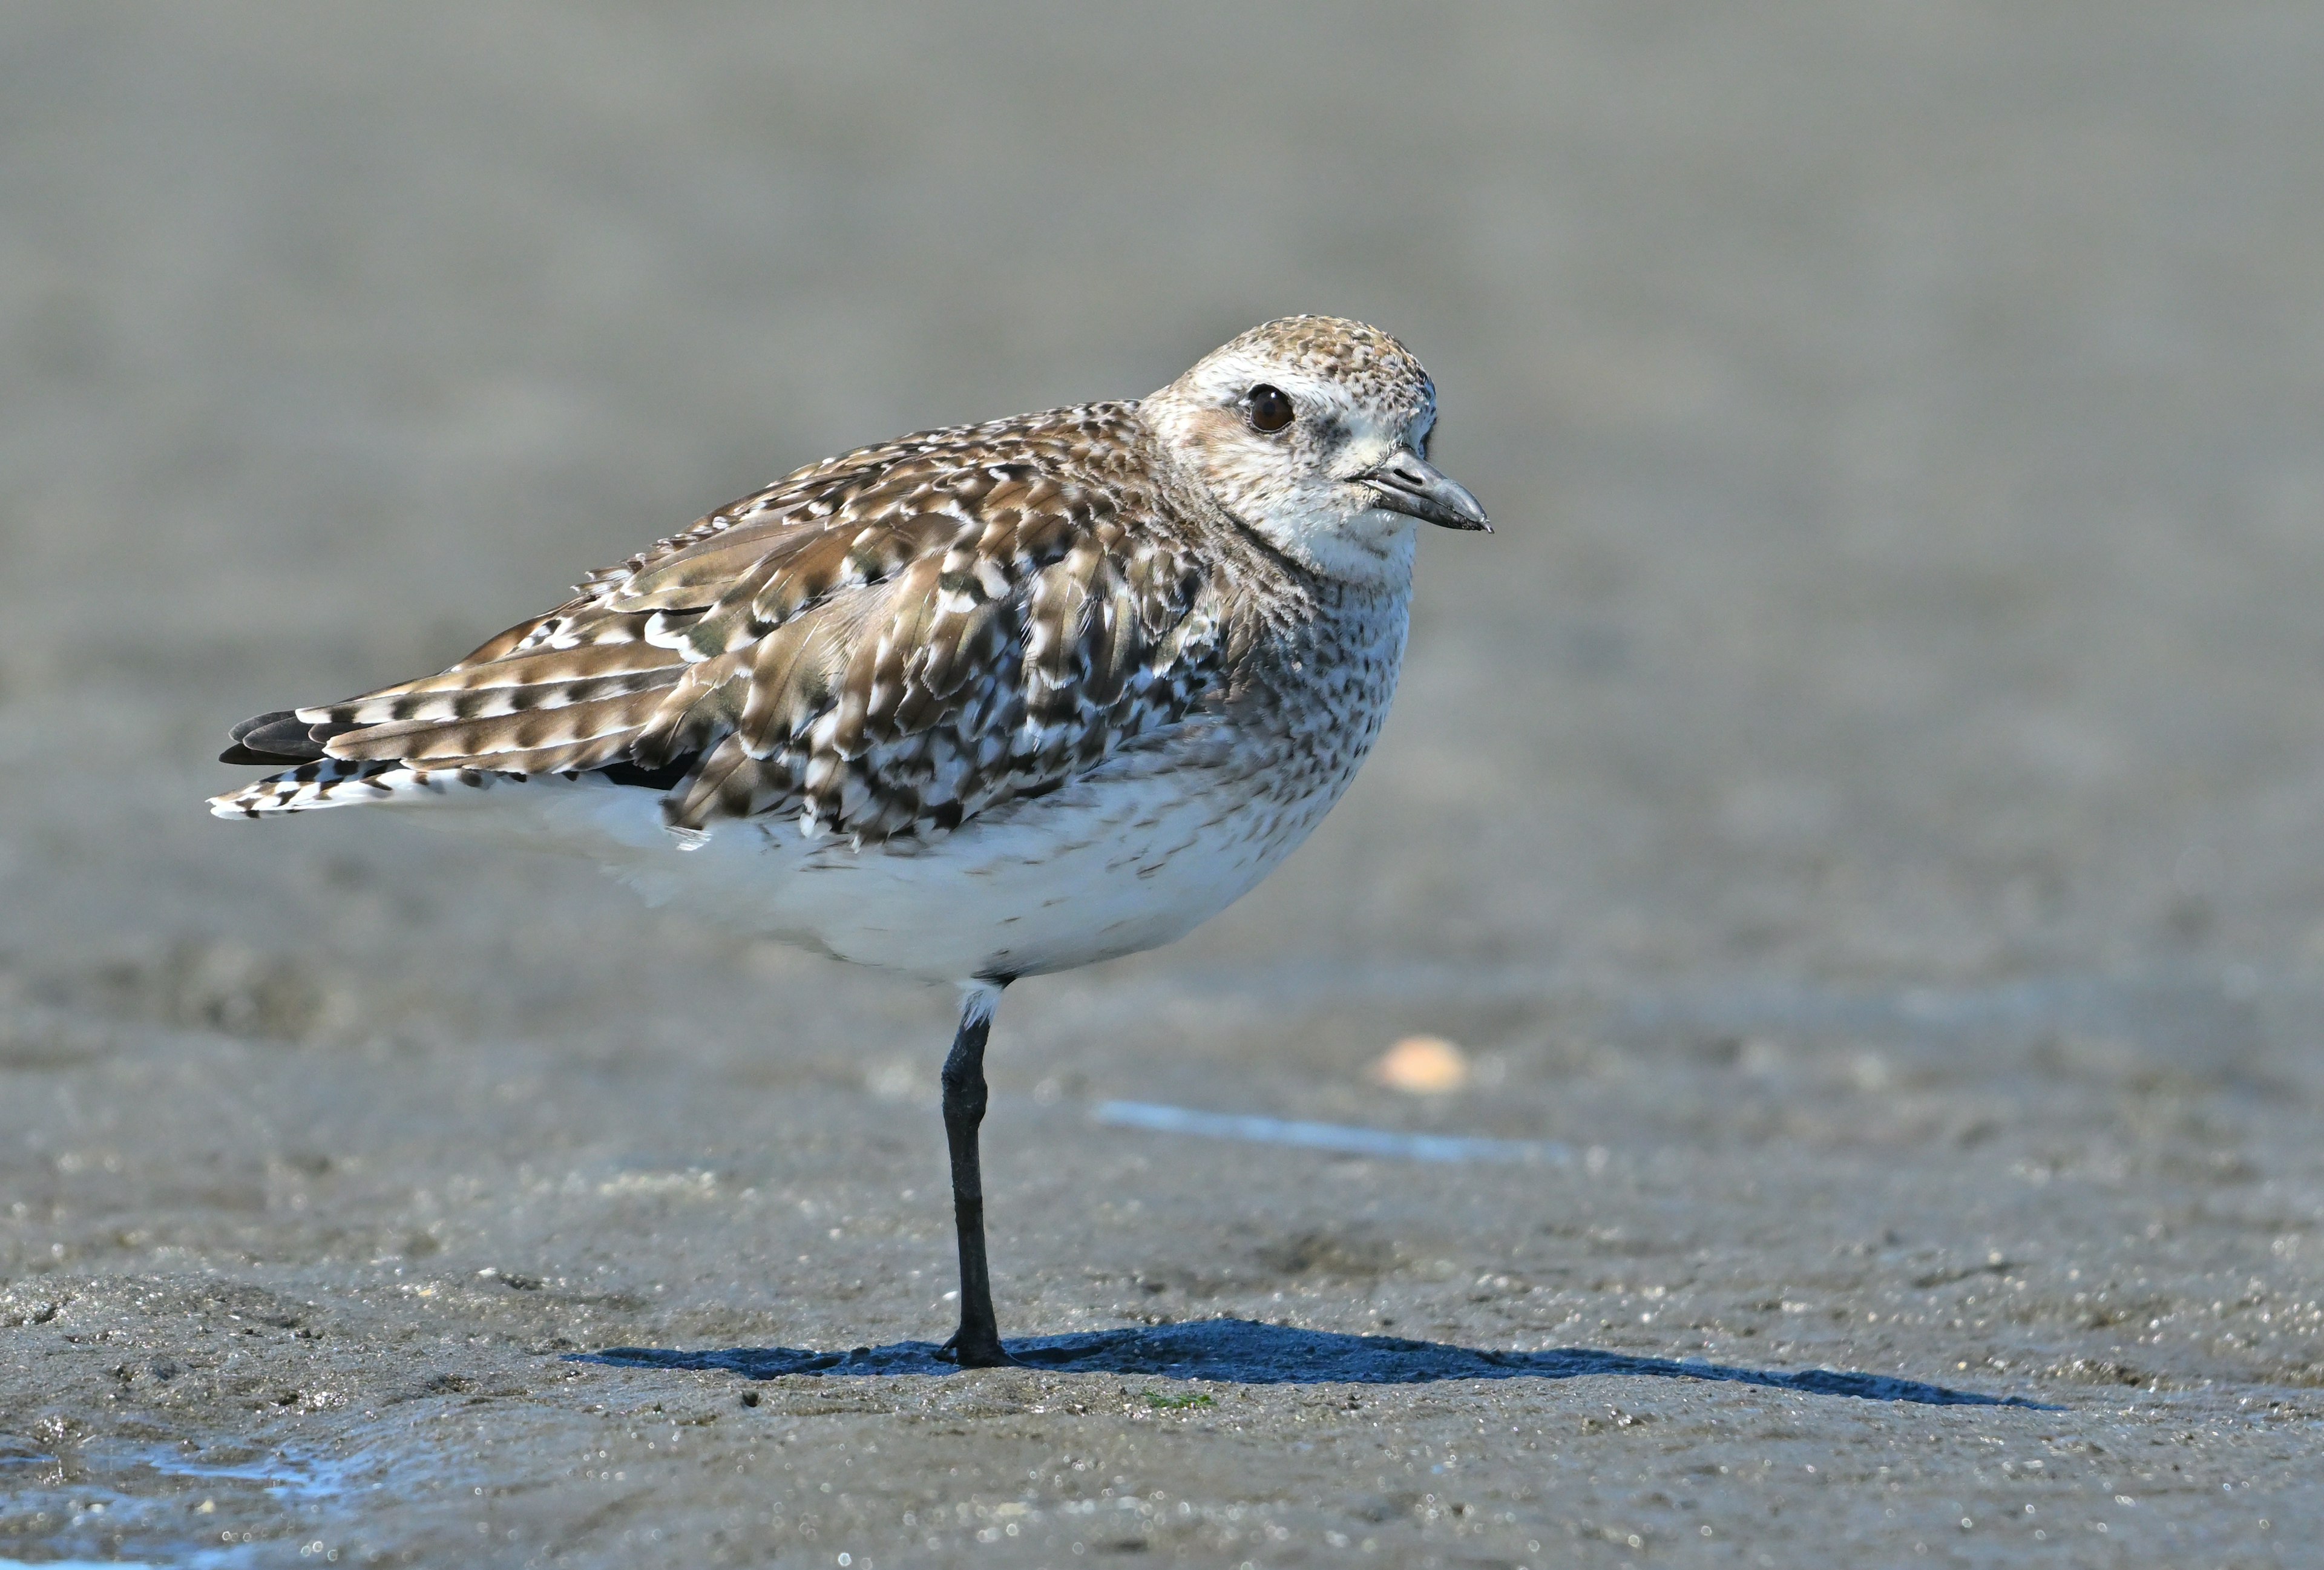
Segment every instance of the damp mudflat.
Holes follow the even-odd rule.
[[[898,1054],[854,1069],[825,1049],[627,1043],[576,1023],[592,1047],[478,1032],[381,1042],[262,1041],[104,1015],[76,1036],[49,1009],[20,1007],[11,1051],[52,1039],[54,1061],[12,1068],[1,1556],[171,1563],[660,1563],[1047,1561],[1148,1552],[1234,1562],[1628,1560],[1760,1544],[1839,1564],[1893,1554],[2210,1554],[2250,1563],[2315,1526],[2319,1361],[2302,1203],[2308,1094],[2268,1067],[2266,1011],[2202,982],[2123,996],[2244,1030],[2242,1069],[2207,1078],[2123,1036],[2080,1058],[1988,1032],[1984,1004],[1959,997],[1962,1033],[1829,1035],[1818,1007],[1744,1039],[1658,1021],[1716,1001],[1662,998],[1636,1038],[1612,1009],[1544,980],[1533,1042],[1514,1026],[1484,1057],[1498,1084],[1422,1104],[1368,1085],[1350,1015],[1216,969],[1185,990],[1169,970],[1028,989],[992,1116],[994,1250],[1020,1370],[954,1373],[932,1358],[953,1307],[943,1162],[918,1034],[944,1030],[943,998],[831,1000],[812,963],[743,956],[696,973],[736,1009],[761,989],[825,998],[833,1033],[886,1031]],[[1102,1122],[1092,1082],[1388,1130],[1550,1131],[1573,1161],[1398,1159]],[[1462,1010],[1416,974],[1358,1011],[1440,1020]],[[1277,1037],[1305,1066],[1251,1062]]]
[[[873,32],[853,13],[124,11],[78,3],[11,7],[0,32],[10,150],[0,187],[0,1564],[535,1565],[2302,1564],[2324,1523],[2324,482],[2316,465],[2324,13],[1833,6],[1126,17],[939,9]],[[1303,308],[1364,315],[1407,338],[1442,391],[1435,457],[1492,508],[1495,537],[1424,540],[1410,663],[1376,757],[1315,839],[1249,900],[1173,950],[1010,990],[992,1039],[985,1173],[997,1301],[1021,1368],[946,1371],[953,1242],[936,1083],[953,1001],[637,905],[587,868],[357,811],[260,827],[204,817],[227,723],[434,669],[599,567],[794,464],[905,429],[1156,386],[1232,330]]]

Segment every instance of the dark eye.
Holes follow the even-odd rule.
[[[1282,390],[1271,384],[1261,383],[1251,387],[1245,400],[1249,422],[1257,430],[1267,433],[1277,432],[1287,427],[1295,418],[1295,408],[1291,400]]]

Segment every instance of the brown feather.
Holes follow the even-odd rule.
[[[720,818],[797,811],[805,827],[870,839],[940,832],[1001,799],[1047,790],[1104,760],[1123,740],[1184,716],[1220,667],[1215,605],[1231,588],[1231,559],[1198,573],[1184,530],[1152,489],[1135,405],[1095,405],[906,438],[800,470],[613,568],[588,574],[571,602],[502,633],[441,673],[298,714],[299,722],[341,728],[320,743],[330,758],[531,774],[629,764],[649,771],[694,762],[665,803],[672,825],[697,828]]]

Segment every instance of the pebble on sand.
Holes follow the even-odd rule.
[[[1460,1090],[1469,1083],[1471,1072],[1468,1057],[1460,1047],[1449,1040],[1435,1036],[1416,1035],[1400,1039],[1371,1066],[1369,1076],[1379,1085],[1413,1094],[1440,1094]]]

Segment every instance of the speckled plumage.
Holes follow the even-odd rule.
[[[503,633],[440,674],[237,726],[226,761],[297,765],[212,802],[218,815],[259,817],[344,804],[516,799],[650,892],[701,899],[773,934],[846,957],[962,981],[1057,968],[1171,939],[1248,889],[1307,833],[1352,778],[1384,719],[1402,655],[1415,517],[1480,528],[1483,514],[1424,462],[1435,395],[1418,362],[1386,334],[1333,318],[1291,318],[1246,333],[1148,400],[1085,405],[903,438],[802,468],[582,584],[566,605]],[[1244,405],[1259,381],[1286,388],[1300,415],[1280,433],[1257,430]],[[678,864],[676,851],[719,846],[698,871]],[[931,916],[863,915],[919,900]],[[1107,918],[1096,933],[1074,914],[1077,902]],[[662,832],[643,832],[649,799]]]
[[[296,765],[211,802],[219,816],[253,817],[369,801],[429,805],[430,818],[581,847],[652,900],[686,900],[722,921],[844,959],[960,984],[961,1022],[941,1076],[961,1261],[960,1325],[945,1351],[964,1365],[1005,1363],[985,1259],[978,1131],[987,1103],[982,1060],[995,1003],[1010,982],[1169,943],[1250,890],[1309,833],[1352,780],[1384,721],[1404,652],[1416,522],[1485,529],[1477,501],[1426,463],[1435,392],[1418,363],[1392,338],[1360,323],[1305,316],[1268,323],[1227,344],[1157,394],[904,438],[806,467],[581,585],[567,605],[503,633],[443,672],[330,705],[262,716],[235,727],[225,762]]]

